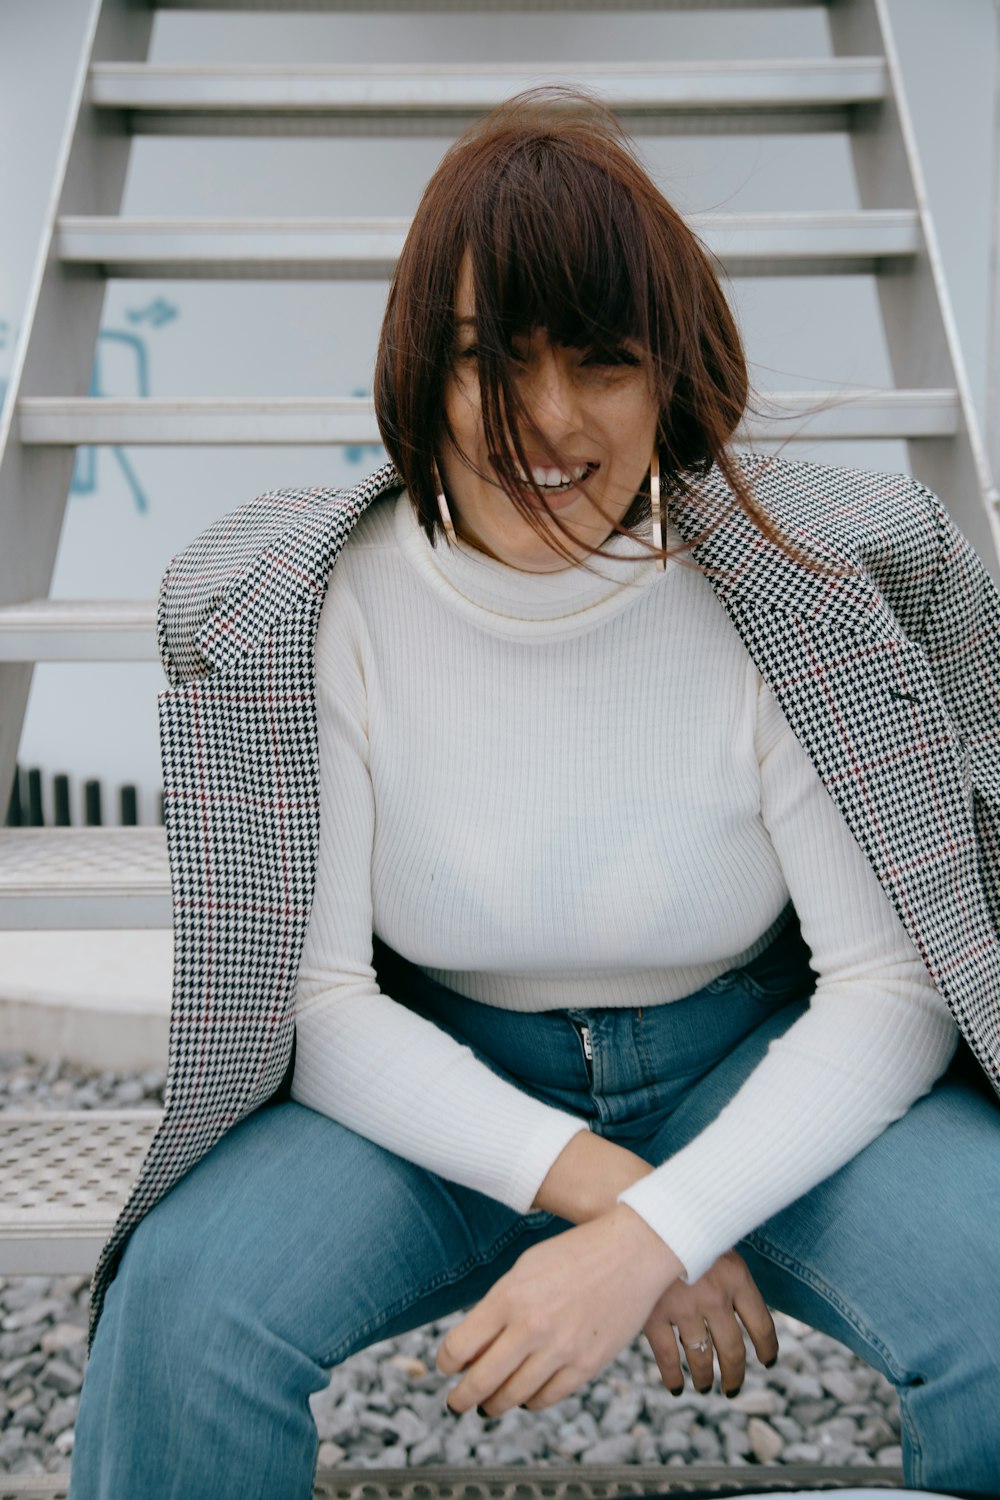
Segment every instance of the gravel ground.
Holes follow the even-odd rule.
[[[719,1394],[670,1396],[661,1385],[654,1362],[641,1340],[624,1352],[593,1385],[542,1414],[516,1411],[486,1421],[471,1412],[456,1420],[442,1414],[446,1384],[434,1368],[434,1351],[450,1322],[446,1321],[370,1347],[334,1370],[328,1387],[311,1398],[320,1438],[320,1466],[379,1467],[431,1465],[728,1463],[732,1465],[800,1463],[900,1465],[898,1401],[892,1385],[835,1341],[778,1314],[779,1362],[765,1372],[751,1353],[745,1387],[732,1401]],[[53,1277],[0,1278],[0,1473],[68,1472],[84,1365],[89,1278]],[[154,1107],[162,1104],[163,1074],[87,1074],[62,1062],[36,1063],[18,1053],[0,1053],[0,1109]]]

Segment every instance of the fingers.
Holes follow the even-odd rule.
[[[686,1320],[678,1326],[678,1333],[695,1389],[702,1394],[708,1393],[712,1388],[714,1381],[714,1358],[712,1336],[703,1318]]]
[[[742,1332],[734,1316],[730,1314],[711,1318],[709,1327],[718,1359],[722,1391],[728,1396],[735,1396],[743,1385],[746,1373],[746,1355]]]
[[[673,1322],[659,1303],[654,1309],[643,1330],[655,1359],[664,1386],[675,1396],[681,1395],[684,1388],[684,1377]]]
[[[498,1416],[509,1409],[530,1403],[559,1371],[557,1361],[548,1349],[536,1349],[525,1356],[522,1344],[518,1338],[505,1333],[479,1358],[449,1394],[447,1404],[451,1410],[458,1413],[475,1408],[484,1416]]]
[[[503,1326],[502,1312],[488,1296],[473,1308],[459,1323],[448,1331],[437,1352],[436,1362],[442,1373],[449,1375],[458,1373],[479,1357],[497,1337]]]
[[[734,1298],[735,1309],[748,1333],[758,1358],[765,1367],[772,1367],[777,1360],[779,1349],[778,1338],[772,1316],[755,1284],[748,1274],[748,1287],[740,1289]]]

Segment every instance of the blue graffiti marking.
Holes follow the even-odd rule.
[[[367,455],[383,462],[386,457],[384,449],[380,444],[360,444],[345,447],[344,452],[345,461],[350,464],[355,465],[362,463]],[[356,397],[365,397],[370,396],[370,392],[363,388],[355,388],[351,394]]]
[[[166,323],[171,321],[179,315],[176,307],[166,301],[161,297],[157,297],[153,302],[140,309],[130,309],[126,311],[126,316],[130,323],[136,324],[149,321],[154,327],[159,327]]]
[[[145,340],[137,334],[118,329],[102,329],[99,333],[88,393],[90,397],[104,397],[114,393],[105,389],[102,378],[102,345],[119,345],[131,353],[135,385],[130,394],[145,398],[150,395],[149,362]],[[78,448],[71,485],[71,494],[92,495],[98,487],[97,450],[91,446]],[[126,480],[138,514],[148,514],[149,503],[142,485],[122,446],[112,445],[110,451]],[[144,308],[126,310],[126,318],[133,323],[149,322],[157,328],[179,316],[177,307],[158,297]]]

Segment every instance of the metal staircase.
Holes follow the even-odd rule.
[[[92,0],[44,249],[36,272],[0,435],[0,803],[7,804],[34,662],[154,659],[152,600],[58,601],[48,598],[77,445],[353,444],[379,442],[369,402],[344,398],[122,400],[87,396],[107,281],[113,278],[230,279],[387,279],[406,231],[400,219],[120,219],[132,138],[141,135],[342,135],[392,140],[421,132],[453,133],[503,97],[536,82],[579,82],[605,96],[634,133],[772,136],[832,132],[849,137],[860,206],[856,211],[701,214],[694,224],[734,276],[869,276],[874,282],[896,389],[771,391],[746,430],[750,440],[893,438],[906,440],[911,471],[945,498],[956,520],[995,571],[1000,517],[964,376],[884,0],[715,0],[495,0],[276,0],[270,9],[334,12],[464,10],[772,11],[774,25],[795,8],[828,13],[830,55],[802,60],[470,65],[318,66],[164,66],[147,62],[156,8],[146,0]],[[0,1275],[50,1269],[89,1272],[139,1160],[98,1150],[109,1122],[47,1115],[47,1126],[9,1116],[2,1150],[8,1193],[0,1197]],[[0,928],[170,926],[169,878],[162,831],[144,829],[0,829]],[[249,11],[269,8],[252,0],[165,0],[162,9]],[[78,1173],[89,1182],[85,1206],[67,1220],[61,1188]],[[141,1143],[149,1123],[120,1119]],[[817,348],[812,371],[823,379],[823,350]],[[866,1482],[854,1469],[840,1481]]]

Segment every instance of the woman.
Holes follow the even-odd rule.
[[[72,1496],[309,1496],[317,1445],[307,1399],[352,1350],[467,1306],[439,1351],[452,1411],[545,1407],[566,1397],[644,1327],[668,1388],[684,1388],[678,1339],[696,1388],[738,1390],[745,1374],[741,1320],[765,1363],[778,1353],[765,1299],[845,1341],[899,1387],[906,1482],[989,1494],[999,1476],[998,1118],[992,1094],[961,1071],[973,1052],[995,1080],[1000,1052],[996,742],[1000,676],[997,594],[935,497],[908,479],[735,456],[728,445],[747,398],[741,342],[705,254],[635,161],[612,118],[591,101],[526,96],[497,111],[449,150],[419,206],[389,297],[375,376],[379,423],[393,464],[353,491],[272,494],[217,525],[170,566],[161,603],[161,644],[174,691],[163,698],[162,731],[177,922],[177,970],[166,1119],[94,1280],[94,1338],[77,1430]]]

